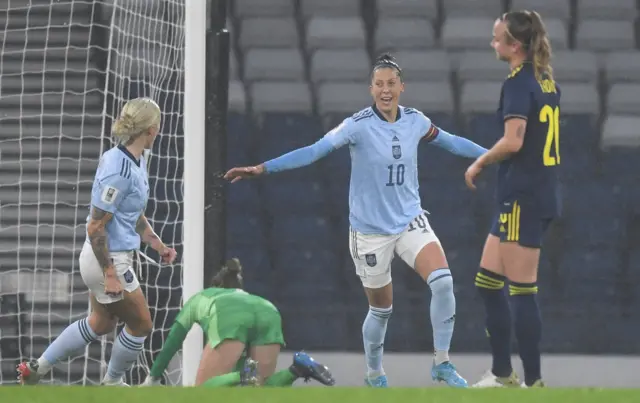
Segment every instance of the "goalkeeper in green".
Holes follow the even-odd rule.
[[[335,382],[328,368],[312,359],[307,353],[299,352],[294,354],[293,364],[286,370],[275,372],[277,359],[284,342],[280,313],[272,303],[263,298],[243,291],[242,268],[238,259],[230,259],[214,278],[213,287],[203,290],[189,299],[178,315],[160,353],[155,360],[148,376],[143,385],[147,386],[160,384],[160,380],[171,359],[181,347],[186,336],[194,323],[198,323],[205,333],[208,342],[203,351],[195,382],[196,386],[214,387],[244,385],[291,386],[298,378],[312,379],[331,387]],[[247,352],[250,358],[244,358]]]

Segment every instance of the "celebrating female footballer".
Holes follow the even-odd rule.
[[[91,211],[87,219],[87,238],[79,257],[80,273],[91,294],[91,313],[88,317],[75,322],[65,329],[46,350],[38,360],[19,364],[17,369],[19,381],[23,384],[35,384],[48,373],[56,362],[115,329],[119,319],[127,324],[119,334],[113,346],[106,376],[101,383],[108,385],[125,385],[123,379],[125,372],[135,362],[152,327],[152,323],[148,306],[133,269],[133,254],[139,248],[141,240],[157,251],[165,263],[173,263],[177,252],[163,243],[153,230],[144,215],[149,193],[147,166],[143,151],[151,148],[160,128],[161,112],[157,104],[149,98],[137,98],[126,103],[113,127],[113,134],[119,141],[119,145],[107,151],[102,155],[93,184],[91,199]]]
[[[375,103],[348,118],[317,142],[256,166],[235,168],[228,171],[225,177],[233,182],[242,179],[296,168],[311,164],[334,150],[346,145],[350,146],[352,163],[349,200],[350,210],[350,249],[357,273],[361,279],[370,307],[363,325],[364,346],[368,369],[365,380],[366,384],[373,387],[387,387],[387,379],[382,366],[383,345],[393,300],[390,266],[395,252],[430,285],[432,295],[430,312],[433,331],[435,355],[431,373],[434,380],[442,381],[453,387],[467,387],[467,382],[457,373],[448,356],[455,320],[455,300],[452,277],[445,255],[438,239],[429,224],[426,212],[422,210],[418,189],[417,151],[419,143],[430,143],[467,158],[476,158],[484,153],[485,149],[466,139],[452,135],[438,128],[418,110],[398,105],[400,95],[404,89],[402,70],[393,57],[385,53],[375,61],[370,78],[370,93]]]

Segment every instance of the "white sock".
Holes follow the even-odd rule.
[[[39,367],[37,372],[41,376],[47,374],[51,369],[53,365],[63,358],[67,357],[72,353],[81,349],[91,342],[97,339],[97,334],[91,328],[88,323],[88,317],[75,322],[66,328],[47,348],[43,354],[38,360]]]
[[[47,374],[51,369],[54,365],[52,364],[43,357],[41,357],[37,360],[38,366],[37,372],[39,376],[43,376]]]
[[[119,334],[112,350],[105,379],[108,381],[121,379],[125,373],[136,361],[138,356],[142,350],[146,337],[138,337],[130,335],[124,328]]]
[[[434,360],[436,365],[439,365],[445,362],[450,361],[448,353],[448,351],[435,351],[434,356]]]

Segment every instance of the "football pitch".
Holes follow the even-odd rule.
[[[81,403],[144,402],[163,403],[186,402],[205,402],[210,401],[240,403],[248,402],[275,403],[324,403],[328,401],[351,403],[393,402],[448,403],[534,403],[598,403],[639,402],[639,392],[635,390],[615,389],[527,389],[456,390],[441,388],[394,388],[384,389],[327,387],[309,388],[223,388],[217,389],[166,387],[137,388],[101,387],[69,387],[40,386],[36,387],[0,387],[0,402],[36,403]]]

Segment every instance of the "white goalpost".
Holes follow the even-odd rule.
[[[194,294],[203,289],[204,267],[204,224],[205,120],[205,103],[206,41],[206,1],[198,0],[185,0],[185,118],[184,122],[185,142],[184,202],[186,207],[184,225],[185,230],[183,236],[184,248],[183,259],[185,270],[183,285],[183,297],[185,301]],[[203,345],[203,334],[199,327],[194,326],[188,335],[183,345],[182,366],[182,386],[189,386],[194,383]]]
[[[206,0],[114,0],[109,45],[110,52],[117,60],[112,63],[115,79],[127,78],[138,82],[137,86],[149,91],[135,95],[149,96],[159,101],[159,92],[167,95],[165,105],[159,104],[171,121],[165,122],[161,133],[169,137],[169,142],[154,148],[150,159],[179,158],[184,173],[179,177],[179,168],[174,171],[154,172],[151,163],[150,176],[162,176],[171,181],[183,200],[173,200],[168,194],[165,201],[170,204],[182,202],[182,232],[169,235],[184,246],[181,254],[182,268],[182,297],[184,301],[203,288],[204,226],[204,174],[205,96],[204,92],[205,70]],[[175,371],[169,371],[169,382],[191,385],[194,381],[203,343],[201,330],[195,326],[185,342],[181,357],[182,377],[176,377]],[[120,105],[114,105],[114,111],[127,99],[122,96],[115,96]],[[162,346],[152,342],[150,350],[156,350]],[[181,157],[172,154],[181,147],[183,151]],[[162,323],[162,331],[166,331],[171,323]],[[171,104],[171,114],[166,111],[167,103]],[[167,220],[166,215],[160,215],[159,221]],[[146,361],[142,359],[142,366],[149,366]],[[149,266],[150,271],[159,270]],[[152,212],[151,219],[156,218]]]
[[[158,235],[180,252],[176,264],[159,267],[142,258],[139,269],[140,283],[148,299],[155,327],[136,368],[143,377],[150,359],[159,352],[182,302],[203,288],[204,226],[205,56],[206,0],[10,0],[0,5],[0,111],[0,339],[0,384],[15,383],[15,365],[21,360],[35,359],[68,324],[87,315],[88,292],[79,275],[78,256],[85,238],[85,221],[89,210],[90,190],[100,154],[111,145],[109,127],[126,100],[145,95],[157,101],[163,111],[161,131],[149,155],[150,199],[146,214]],[[45,383],[90,385],[98,383],[106,368],[113,337],[106,337],[55,366]],[[193,385],[202,346],[202,331],[191,331],[182,352],[170,365],[167,378],[170,384]],[[160,261],[150,250],[142,250],[154,260]]]

